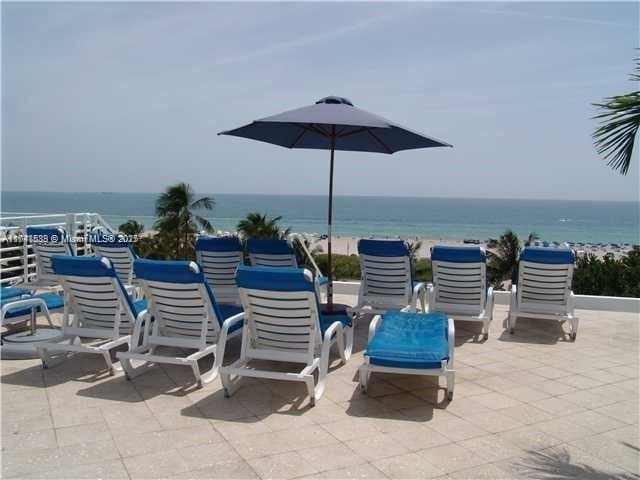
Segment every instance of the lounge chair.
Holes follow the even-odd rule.
[[[308,252],[304,243],[304,238],[297,234],[291,234],[289,239],[247,239],[247,248],[250,262],[252,266],[265,267],[299,268],[293,244],[296,240],[302,246],[313,267],[314,280],[317,287],[318,294],[326,295],[326,291],[328,280],[321,272],[310,253]]]
[[[311,272],[305,269],[292,269],[268,267],[253,267],[240,266],[236,277],[244,310],[245,321],[240,359],[221,369],[221,378],[227,397],[238,387],[239,377],[243,376],[305,382],[312,406],[324,393],[330,347],[336,342],[341,360],[346,363],[351,354],[353,342],[353,332],[350,316],[342,314],[324,314],[319,303]],[[296,363],[305,365],[301,370],[287,373],[280,371],[259,369],[249,365],[252,360],[268,360],[287,364]],[[317,383],[313,380],[316,369],[318,373]]]
[[[449,401],[453,399],[455,380],[454,361],[455,329],[453,319],[442,313],[419,313],[396,311],[389,311],[382,315],[376,315],[370,324],[368,345],[364,354],[365,360],[359,369],[359,379],[361,388],[366,393],[371,372],[441,376],[445,376],[447,384],[447,397]]]
[[[33,294],[30,290],[12,287],[2,287],[0,290],[0,298],[1,312],[0,323],[2,326],[21,323],[31,320],[33,315],[40,313],[43,314],[52,328],[54,327],[50,314],[51,311],[61,310],[64,306],[64,298],[60,295],[53,293]]]
[[[240,307],[218,303],[198,264],[192,261],[170,261],[137,259],[134,263],[134,270],[148,304],[148,309],[139,316],[133,338],[136,346],[126,352],[119,352],[118,356],[129,379],[143,372],[149,364],[160,363],[189,366],[193,371],[198,387],[211,381],[216,377],[224,355],[224,349],[227,339],[240,334],[242,323],[242,311]],[[215,356],[212,368],[202,375],[197,360],[209,355]],[[158,347],[174,347],[180,349],[180,353],[161,354],[157,352]],[[134,366],[132,361],[142,361],[142,365]],[[182,349],[195,350],[195,353],[185,353]]]
[[[67,358],[68,353],[87,353],[103,356],[110,375],[121,369],[111,361],[111,350],[125,344],[130,347],[131,332],[136,318],[146,307],[146,302],[142,300],[135,302],[130,298],[109,259],[102,257],[84,256],[80,257],[62,256],[53,256],[51,260],[53,271],[57,276],[63,289],[65,297],[65,312],[62,326],[63,342],[46,344],[38,347],[44,368],[50,367]],[[89,343],[82,343],[82,339],[90,339]]]
[[[482,331],[484,340],[488,338],[489,327],[493,317],[494,298],[492,286],[487,288],[486,259],[486,254],[484,250],[478,247],[433,246],[431,253],[433,283],[427,285],[428,295],[428,312],[444,312],[455,320],[482,322]]]
[[[243,263],[243,248],[239,238],[234,236],[222,237],[210,237],[200,236],[196,241],[195,248],[197,261],[209,285],[212,289],[218,302],[240,306],[241,303],[235,278],[237,267]]]
[[[27,227],[26,233],[30,243],[32,244],[33,250],[36,257],[36,277],[35,281],[27,281],[28,286],[34,288],[48,288],[58,286],[58,281],[52,267],[51,257],[55,255],[62,255],[73,256],[74,254],[65,230],[61,228],[43,227]]]
[[[556,319],[563,322],[568,320],[571,327],[570,338],[575,341],[577,334],[579,321],[574,312],[574,295],[571,289],[575,260],[575,254],[571,249],[526,247],[520,255],[518,267],[517,283],[512,286],[509,312],[507,321],[509,332],[513,333],[519,316],[548,319]]]
[[[413,282],[413,270],[411,253],[406,243],[400,240],[385,240],[363,239],[358,241],[358,249],[361,271],[361,280],[357,304],[349,310],[354,314],[371,313],[377,314],[394,309],[408,309],[415,311],[419,299],[423,312],[426,308],[426,285],[421,282]]]
[[[129,293],[132,293],[135,289],[136,282],[133,267],[133,263],[138,257],[125,237],[121,234],[104,232],[93,232],[87,237],[95,254],[101,256],[108,258],[111,262],[121,282],[126,286]]]

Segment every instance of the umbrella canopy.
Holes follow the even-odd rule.
[[[328,281],[327,297],[329,308],[332,309],[332,253],[331,242],[334,156],[335,150],[383,153],[388,154],[403,150],[434,147],[453,146],[445,142],[440,141],[398,125],[379,116],[353,106],[352,102],[342,97],[330,96],[321,99],[314,104],[257,120],[236,129],[221,132],[218,134],[242,137],[291,148],[330,150],[329,200],[328,217]]]
[[[247,125],[223,132],[219,134],[243,137],[278,145],[288,148],[321,149],[330,150],[333,146],[334,150],[369,152],[392,154],[397,151],[431,147],[452,146],[447,143],[424,135],[396,124],[379,116],[353,106],[349,100],[341,97],[330,96],[320,100],[315,104],[257,120]]]

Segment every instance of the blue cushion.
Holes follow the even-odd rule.
[[[34,237],[35,243],[50,242],[56,243],[60,243],[66,240],[66,234],[65,230],[61,228],[51,227],[28,227],[26,231],[28,237]]]
[[[304,269],[273,267],[253,267],[241,265],[237,268],[236,279],[237,287],[250,289],[272,291],[306,291],[315,292],[315,284],[304,276]]]
[[[384,314],[379,327],[367,348],[365,355],[369,357],[370,364],[400,368],[429,369],[441,369],[441,361],[449,359],[448,324],[448,318],[444,313],[436,312],[427,314],[390,311]]]
[[[339,321],[343,326],[348,327],[352,326],[352,321],[351,316],[347,315],[343,313],[336,313],[332,314],[324,312],[320,314],[320,327],[322,334],[323,338],[326,331],[334,322]]]
[[[358,253],[366,255],[386,257],[394,257],[409,256],[410,253],[406,242],[399,240],[384,240],[362,239],[358,241]]]
[[[525,247],[520,256],[520,260],[534,263],[551,264],[571,264],[575,263],[575,256],[573,250],[568,249],[537,247]]]
[[[146,299],[139,299],[141,300],[133,301],[132,303],[132,307],[134,315],[137,319],[137,317],[143,310],[147,309],[148,305],[148,303]]]
[[[317,284],[321,286],[324,285],[328,284],[328,277],[322,276],[317,276],[315,280]]]
[[[111,263],[107,258],[98,256],[84,256],[74,257],[62,255],[54,255],[51,258],[53,272],[57,275],[67,275],[85,277],[116,277],[116,273]]]
[[[136,277],[140,279],[160,282],[177,283],[204,283],[204,277],[201,270],[194,261],[182,260],[159,260],[137,259],[134,262],[134,270]]]
[[[222,317],[220,324],[224,323],[225,320],[239,313],[243,312],[242,307],[234,305],[228,304],[218,304],[218,308]],[[228,333],[231,333],[243,327],[243,321],[235,323],[229,330]]]
[[[486,262],[486,253],[479,247],[446,246],[436,245],[431,250],[431,261],[443,261],[455,263],[477,263]]]
[[[287,240],[271,239],[248,239],[247,244],[248,253],[257,254],[293,254],[294,252],[293,248]]]
[[[242,245],[238,237],[234,236],[216,237],[201,236],[196,239],[195,249],[198,251],[227,252],[240,252],[243,250]]]
[[[3,298],[0,302],[0,306],[3,306],[12,302],[33,298],[40,298],[44,300],[49,311],[53,311],[64,307],[64,300],[63,296],[52,293],[47,293],[21,298]],[[26,307],[9,310],[5,316],[6,319],[18,317],[30,314],[32,308]],[[39,312],[42,310],[38,307],[35,311]]]
[[[14,299],[26,295],[31,295],[31,291],[25,289],[13,287],[2,287],[0,290],[0,299],[4,300],[5,299]]]

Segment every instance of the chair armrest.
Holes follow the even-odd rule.
[[[230,317],[225,320],[221,328],[217,344],[214,362],[214,370],[218,369],[222,364],[224,357],[225,350],[228,333],[231,327],[237,323],[244,320],[245,312],[241,312],[237,314]]]
[[[428,305],[427,312],[429,312],[433,311],[433,307],[435,304],[435,288],[433,283],[429,282],[426,287],[427,293],[427,301]]]
[[[42,298],[27,298],[29,299],[18,300],[9,302],[2,306],[0,317],[3,323],[6,314],[12,310],[22,308],[33,308],[40,307],[47,317],[49,317],[49,312],[47,306],[45,302]]]
[[[411,301],[411,312],[416,312],[417,301],[420,294],[423,295],[426,304],[426,284],[423,282],[417,282],[413,287],[413,291]]]
[[[372,320],[369,327],[368,338],[368,339],[367,343],[371,342],[376,332],[379,327],[382,320],[382,316],[380,315],[375,315]]]
[[[230,317],[225,320],[221,328],[221,334],[224,332],[225,335],[228,334],[229,329],[234,325],[240,321],[244,320],[245,312],[241,312],[237,314]]]
[[[453,367],[454,363],[455,341],[455,328],[454,321],[450,316],[448,319],[448,336],[449,358],[449,367]]]
[[[148,309],[144,309],[138,314],[134,323],[134,326],[130,342],[130,349],[134,348],[142,344],[148,336],[148,332],[150,320],[150,316],[148,314]],[[141,331],[144,324],[144,332]],[[142,333],[142,342],[140,341],[141,337]],[[146,321],[148,316],[149,321]]]
[[[487,290],[487,296],[485,310],[488,314],[489,318],[492,318],[495,299],[495,297],[493,291],[493,287],[489,286]]]

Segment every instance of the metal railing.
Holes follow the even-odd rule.
[[[99,228],[111,232],[117,231],[97,213],[40,214],[12,214],[8,217],[0,213],[0,285],[4,286],[28,282],[37,276],[36,265],[36,256],[26,232],[27,227],[63,227],[71,240],[71,246],[76,255],[86,255],[91,253],[90,248],[86,241],[86,234],[95,228]]]

